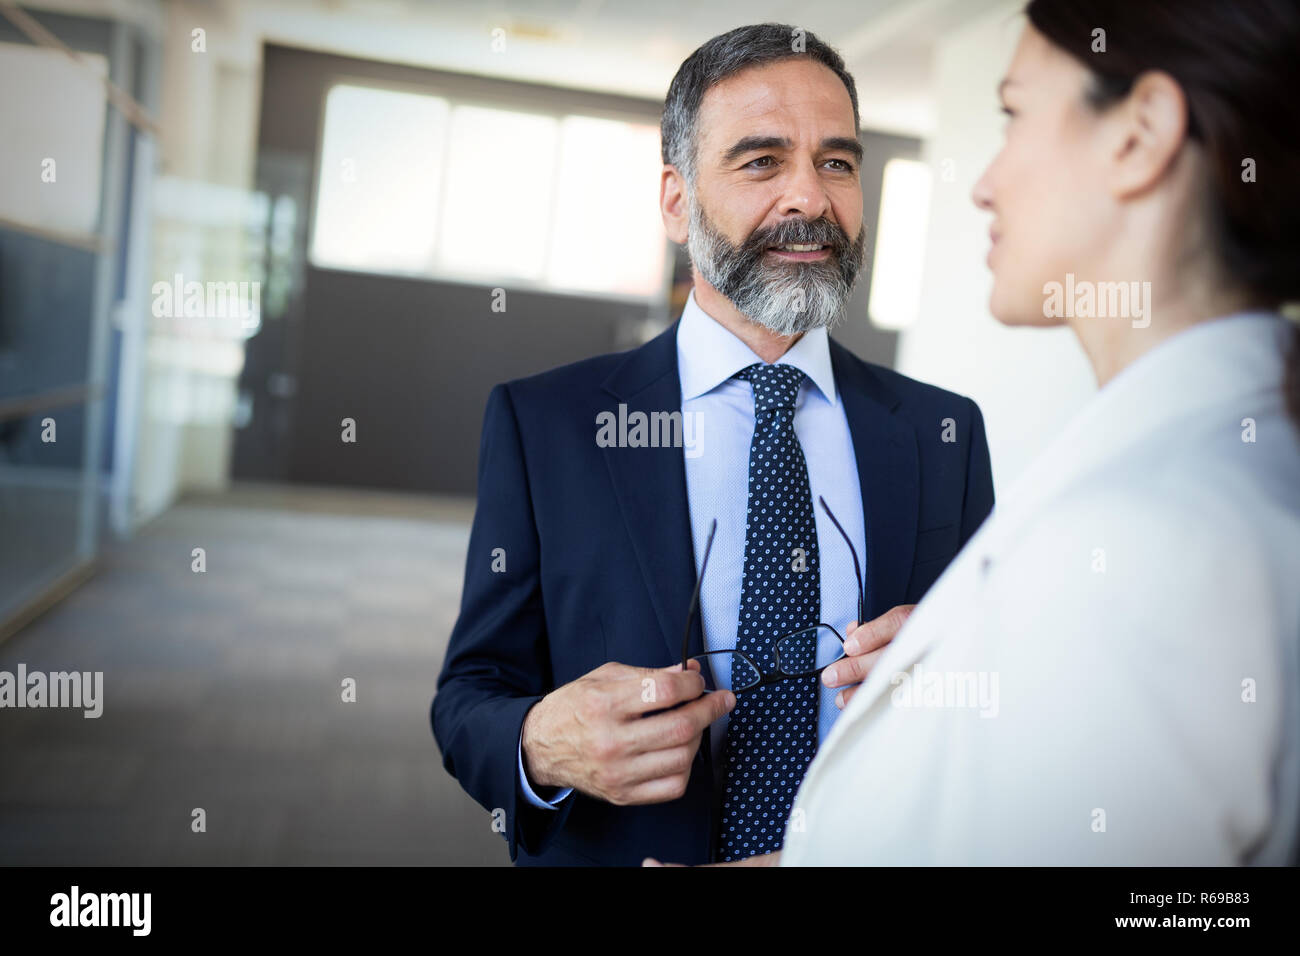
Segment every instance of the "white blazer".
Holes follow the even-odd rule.
[[[1280,402],[1284,320],[1269,313],[1243,313],[1194,326],[1159,344],[1111,380],[1027,470],[922,601],[854,696],[809,768],[788,823],[781,864],[1286,864],[1296,848],[1300,797],[1300,441]]]

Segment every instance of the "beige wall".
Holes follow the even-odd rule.
[[[250,251],[239,219],[254,182],[256,130],[258,114],[260,40],[242,21],[244,6],[176,1],[165,5],[157,177],[172,200],[151,210],[150,284],[181,273],[187,281],[238,281],[245,278],[240,263]],[[243,338],[146,314],[138,433],[131,495],[133,524],[139,524],[166,509],[180,494],[190,490],[221,490],[229,484],[233,410],[244,351]],[[204,51],[194,50],[193,29],[204,29]],[[213,217],[213,208],[227,210],[230,222]]]
[[[935,67],[937,133],[926,143],[925,154],[935,174],[926,248],[923,287],[918,321],[901,335],[898,365],[901,372],[968,395],[978,402],[985,418],[997,491],[1000,496],[1060,428],[1096,389],[1092,374],[1072,333],[1066,329],[1011,329],[998,324],[987,310],[992,279],[985,261],[991,215],[974,207],[971,189],[1001,145],[1003,121],[995,95],[1024,21],[1018,3],[1011,3],[949,34],[938,44]]]

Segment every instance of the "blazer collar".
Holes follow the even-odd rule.
[[[893,411],[901,404],[898,395],[874,374],[869,367],[832,338],[829,342],[830,361],[854,446],[867,538],[863,569],[868,620],[883,614],[905,593],[911,573],[917,528],[919,495],[919,460],[915,429]],[[680,660],[683,630],[696,574],[683,453],[680,448],[604,449],[604,457],[661,634],[673,660]],[[645,345],[628,353],[604,381],[602,388],[631,412],[672,412],[681,410],[682,394],[677,361],[677,322]],[[698,617],[690,637],[692,655],[705,650]]]
[[[695,579],[694,550],[688,507],[683,449],[671,447],[627,449],[607,446],[603,451],[611,481],[670,661],[680,662],[683,632]],[[627,413],[680,412],[682,398],[677,364],[676,323],[641,347],[630,352],[602,383],[603,388],[617,403],[627,405]],[[690,639],[690,654],[700,654],[704,650],[701,620],[697,614]]]
[[[870,620],[884,613],[905,593],[911,573],[917,531],[920,478],[916,431],[906,420],[894,413],[902,401],[866,364],[832,339],[829,354],[852,440],[861,493],[866,541],[864,576],[866,617]]]
[[[998,525],[999,540],[1016,530],[1028,515],[1070,484],[1142,446],[1152,435],[1179,420],[1201,419],[1223,405],[1241,402],[1249,393],[1277,389],[1286,322],[1278,313],[1242,312],[1230,316],[1204,321],[1163,341],[1133,361],[1101,388],[1065,426],[1014,482],[998,507],[1004,514]]]
[[[1259,406],[1258,392],[1275,391],[1281,374],[1282,334],[1286,321],[1272,313],[1243,313],[1223,319],[1212,320],[1176,335],[1140,357],[1102,388],[1019,477],[953,564],[993,560],[1001,547],[1061,495],[1080,483],[1096,480],[1098,469],[1139,449],[1157,430],[1183,420],[1205,420],[1206,415],[1232,414],[1224,422],[1235,426],[1240,412],[1220,413],[1215,409],[1246,409]],[[847,726],[859,720],[879,697],[891,687],[892,675],[910,669],[943,636],[939,628],[929,626],[920,631],[903,628],[890,655],[881,657],[888,669],[875,667],[838,723]]]

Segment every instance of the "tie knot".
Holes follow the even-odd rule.
[[[805,376],[803,372],[793,365],[756,363],[737,373],[735,377],[749,381],[752,387],[756,413],[769,412],[779,408],[794,408],[795,400],[799,388]]]

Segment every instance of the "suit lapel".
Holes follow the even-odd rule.
[[[891,413],[900,401],[855,356],[831,339],[831,362],[853,443],[860,485],[867,547],[864,560],[867,618],[873,619],[904,599],[914,554],[919,498],[919,463],[913,427]],[[670,661],[680,660],[682,632],[696,575],[682,448],[609,448],[602,449],[623,517]],[[629,355],[602,384],[613,400],[608,410],[619,416],[618,404],[626,404],[626,414],[681,411],[675,325]],[[705,650],[698,616],[692,628],[690,654]]]
[[[608,447],[603,449],[613,486],[670,661],[680,662],[682,636],[695,579],[695,563],[686,487],[684,453],[681,447]],[[681,389],[677,365],[676,324],[628,356],[602,384],[613,400],[608,410],[621,419],[619,404],[626,405],[627,416],[639,411],[645,414],[681,412]],[[698,614],[692,629],[690,654],[704,652],[701,623]]]
[[[904,600],[912,568],[918,517],[919,491],[919,464],[915,432],[911,425],[891,413],[900,400],[877,379],[865,364],[832,339],[830,343],[832,367],[852,438],[860,484],[867,549],[865,557],[866,615],[870,621]]]

